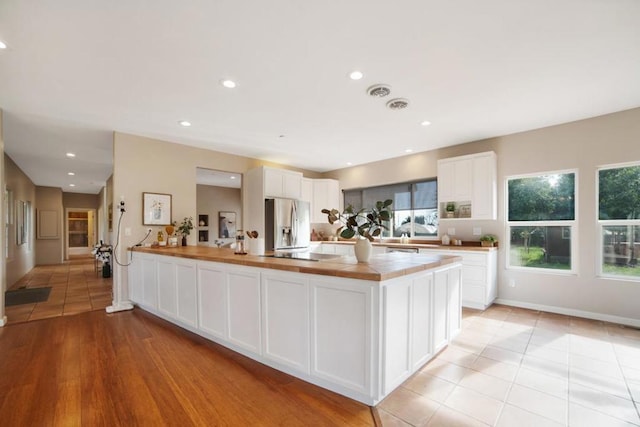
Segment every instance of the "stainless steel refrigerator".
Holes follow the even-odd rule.
[[[309,246],[310,242],[310,206],[309,202],[290,199],[265,199],[265,250],[274,250],[292,248],[305,248]]]

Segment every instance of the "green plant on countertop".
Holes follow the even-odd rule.
[[[490,234],[486,234],[481,237],[480,240],[481,241],[483,246],[492,246],[498,241],[497,236]]]
[[[356,212],[350,204],[341,214],[337,209],[322,209],[322,213],[327,214],[329,224],[333,224],[340,221],[343,225],[337,231],[341,238],[348,239],[358,235],[367,239],[372,242],[375,237],[379,236],[383,229],[388,229],[384,222],[390,221],[393,215],[390,207],[393,201],[389,199],[384,201],[377,201],[375,207],[369,211],[362,209]]]
[[[182,236],[186,236],[190,235],[190,231],[194,228],[193,223],[193,218],[191,217],[185,217],[179,226],[177,226],[177,230]],[[173,223],[174,227],[176,225],[176,221],[174,221]]]
[[[453,202],[448,202],[446,205],[446,209],[445,207],[446,212],[454,212],[455,210],[455,203]]]

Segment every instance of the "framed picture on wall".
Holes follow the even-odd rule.
[[[172,196],[169,194],[153,193],[143,192],[143,225],[171,225]]]
[[[219,238],[236,238],[236,212],[225,212],[219,211]]]

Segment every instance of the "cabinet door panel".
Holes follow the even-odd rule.
[[[433,347],[435,353],[447,344],[447,337],[448,305],[448,270],[434,272],[434,279],[433,300],[434,305],[433,332]]]
[[[264,169],[264,192],[265,197],[283,197],[283,179],[282,172],[278,170],[268,169]]]
[[[194,263],[178,263],[176,267],[177,299],[177,319],[191,326],[197,326],[197,295],[196,272],[196,268]]]
[[[177,300],[175,266],[172,262],[160,260],[157,265],[158,277],[158,310],[164,314],[176,319],[177,311]]]
[[[433,274],[428,274],[413,281],[412,332],[412,362],[413,366],[412,371],[420,367],[430,359],[433,353],[431,347],[431,333],[430,329],[431,323],[431,317],[433,313],[432,295],[433,283]]]
[[[199,319],[199,327],[207,333],[222,338],[226,338],[227,312],[227,281],[226,274],[222,268],[217,268],[216,264],[211,264],[207,263],[206,266],[198,265]]]
[[[463,160],[455,161],[454,186],[454,200],[459,201],[471,201],[472,199],[473,186],[472,181],[472,159],[467,159]]]
[[[263,348],[265,357],[289,366],[297,370],[309,373],[309,311],[308,286],[305,280],[292,280],[288,278],[279,278],[275,276],[265,276],[262,281],[263,315]]]
[[[143,295],[142,300],[143,304],[154,309],[157,309],[157,273],[156,269],[157,263],[155,259],[142,258],[141,261],[141,269],[142,289]]]
[[[370,332],[367,327],[371,317],[370,302],[370,296],[367,290],[359,290],[342,287],[336,287],[323,283],[311,283],[312,299],[312,311],[311,315],[312,329],[312,365],[311,374],[317,377],[326,379],[359,392],[369,393],[370,352]]]
[[[448,300],[447,339],[451,340],[459,333],[461,326],[461,269],[458,268],[448,270],[448,294],[447,296]]]
[[[485,266],[467,265],[463,265],[462,270],[462,279],[464,283],[483,285],[487,284],[486,283],[486,274],[487,270]]]
[[[300,174],[288,172],[282,172],[283,196],[287,198],[300,199],[302,192],[302,175]]]
[[[260,278],[259,273],[247,273],[230,271],[228,274],[228,337],[231,342],[257,354],[261,354],[261,337],[260,318],[261,314],[260,305]]]
[[[409,375],[411,367],[410,354],[410,314],[411,292],[411,281],[406,279],[404,283],[395,283],[391,286],[387,286],[383,289],[385,302],[384,307],[385,342],[384,347],[384,367],[383,390],[387,394],[403,381]]]

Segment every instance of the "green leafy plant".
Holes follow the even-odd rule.
[[[337,231],[340,236],[345,239],[350,239],[357,235],[364,237],[371,241],[376,237],[380,235],[383,229],[388,229],[384,222],[390,221],[393,216],[391,209],[392,200],[389,199],[384,201],[377,201],[375,207],[369,211],[362,209],[356,212],[350,204],[341,214],[337,209],[322,209],[322,213],[327,214],[329,223],[333,224],[340,221],[343,225]]]
[[[448,212],[454,212],[455,210],[455,203],[453,202],[447,202],[445,210]]]
[[[193,218],[191,217],[185,217],[179,226],[177,226],[177,230],[182,236],[186,236],[190,235],[190,231],[194,228],[193,223]],[[173,224],[175,227],[176,223],[174,220]]]
[[[482,241],[494,243],[497,241],[497,236],[489,234],[485,234],[487,235],[483,235],[480,239],[480,241]]]

